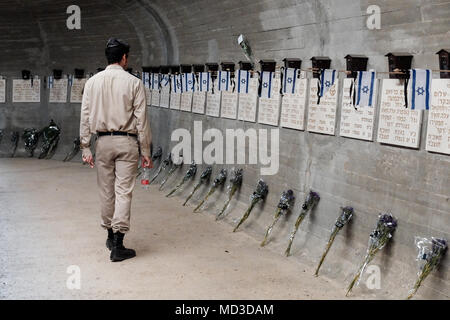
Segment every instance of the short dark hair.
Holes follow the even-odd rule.
[[[124,54],[128,55],[130,48],[129,44],[122,40],[115,38],[110,38],[107,43],[105,50],[105,54],[108,62],[108,64],[112,64],[120,62]]]

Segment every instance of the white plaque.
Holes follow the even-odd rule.
[[[68,79],[54,79],[53,82],[53,88],[49,88],[49,103],[66,103],[67,101],[67,93]]]
[[[308,79],[296,79],[295,84],[295,90],[294,94],[288,93],[283,94],[280,121],[282,127],[290,128],[300,130],[304,130],[304,122],[306,102]]]
[[[181,95],[181,101],[180,110],[185,111],[191,111],[192,103],[193,92],[183,92]]]
[[[426,146],[426,150],[439,153],[450,154],[450,79],[432,79],[432,93],[431,104],[428,116],[428,120]]]
[[[376,107],[376,97],[378,80],[375,79],[373,96],[372,107],[357,107],[357,110],[353,105],[353,99],[350,95],[350,88],[353,80],[348,78],[343,80],[342,110],[341,108],[340,136],[348,137],[362,140],[373,141],[373,132]]]
[[[40,79],[33,79],[33,86],[31,86],[31,80],[15,79],[13,81],[13,102],[40,102]]]
[[[151,98],[151,105],[154,106],[159,106],[160,98],[160,94],[159,89],[152,89]]]
[[[179,92],[171,92],[170,101],[170,109],[178,110],[180,109],[181,99],[181,93]]]
[[[321,96],[320,104],[317,104],[318,100],[317,90],[318,80],[317,78],[311,80],[310,84],[309,97],[308,119],[307,126],[307,131],[331,135],[335,134],[336,115],[338,92],[339,84],[337,78],[334,84],[326,93],[322,98]]]
[[[238,94],[237,91],[233,92],[232,92],[230,88],[230,91],[221,91],[221,117],[226,118],[232,119],[236,119],[237,117]]]
[[[271,98],[259,98],[258,123],[266,124],[276,126],[278,126],[279,115],[280,103],[280,80],[278,74],[274,80],[273,78],[273,87],[271,95]]]
[[[4,79],[0,79],[0,103],[5,103],[6,101],[6,80]]]
[[[197,91],[193,93],[192,112],[202,114],[206,113],[205,112],[206,92],[203,92]]]
[[[217,78],[214,81],[214,87],[215,89],[213,94],[211,90],[207,92],[206,109],[206,115],[215,117],[219,117],[220,113],[221,95],[220,91],[217,90],[218,85],[216,84],[218,83]]]
[[[70,103],[81,103],[82,101],[83,92],[84,86],[87,80],[86,78],[79,79],[75,78],[73,78],[71,89],[70,99]]]
[[[169,108],[170,96],[170,86],[164,86],[166,87],[162,87],[160,97],[160,107],[167,108]]]
[[[151,92],[150,88],[145,87],[146,101],[147,106],[150,106],[151,104]]]
[[[256,122],[257,97],[258,99],[258,79],[255,74],[255,78],[250,78],[249,82],[249,86],[248,93],[239,93],[238,106],[239,106],[238,111],[238,119],[251,122]]]
[[[408,108],[405,108],[404,87],[398,79],[383,79],[382,90],[382,94],[380,106],[380,115],[378,131],[378,142],[383,143],[408,147],[414,148],[418,148],[420,140],[420,132],[422,117],[422,110],[412,110]]]

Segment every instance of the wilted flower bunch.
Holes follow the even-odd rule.
[[[165,158],[159,167],[158,170],[152,178],[149,183],[150,184],[158,177],[161,172],[166,170],[172,166],[173,163],[171,154],[170,151],[166,159]]]
[[[186,204],[193,195],[202,184],[207,182],[210,178],[212,171],[212,167],[210,166],[208,166],[201,174],[199,181],[187,198],[183,204],[184,207]]]
[[[212,195],[218,187],[224,184],[226,180],[227,176],[227,170],[225,169],[221,169],[218,175],[214,180],[212,186],[209,191],[205,197],[193,211],[196,212],[199,210],[202,205],[206,202],[210,195]]]
[[[268,187],[266,183],[261,179],[260,179],[255,190],[250,197],[251,203],[249,207],[245,212],[243,216],[237,225],[232,232],[236,232],[239,227],[248,217],[254,207],[260,200],[264,200],[267,195],[268,191]]]
[[[378,218],[376,229],[372,231],[370,235],[369,242],[369,246],[363,263],[352,281],[349,285],[346,296],[350,293],[354,285],[359,283],[359,280],[364,271],[366,267],[372,260],[378,251],[382,249],[388,242],[392,238],[393,234],[396,229],[397,225],[397,220],[390,214],[380,214]]]
[[[152,157],[152,161],[154,161],[159,160],[162,156],[162,148],[159,146],[153,154]]]
[[[307,213],[311,210],[316,206],[320,199],[320,197],[318,193],[311,191],[310,191],[302,206],[302,209],[297,219],[293,230],[290,236],[288,246],[285,252],[285,255],[288,256],[290,255],[290,252],[293,241],[300,225]]]
[[[53,120],[51,120],[49,126],[45,127],[42,131],[43,142],[42,147],[42,151],[40,155],[39,154],[39,159],[46,158],[50,158],[55,150],[59,140],[60,130],[60,129]]]
[[[282,215],[286,214],[295,200],[295,197],[292,190],[290,189],[286,191],[283,191],[281,197],[277,206],[277,210],[274,216],[273,221],[268,227],[266,231],[265,236],[261,244],[262,247],[266,244],[268,237],[272,230],[274,226]]]
[[[25,149],[28,153],[29,157],[33,157],[35,148],[36,148],[38,141],[39,136],[39,132],[37,129],[31,128],[25,128],[22,137],[24,141],[25,147]]]
[[[72,150],[68,153],[63,161],[66,162],[71,160],[77,155],[80,150],[80,138],[78,137],[73,140],[73,145]]]
[[[230,179],[230,183],[228,187],[229,190],[228,197],[222,209],[218,214],[216,218],[217,221],[220,217],[225,211],[229,204],[233,196],[242,183],[243,173],[243,169],[236,169],[238,170],[233,170],[232,176]]]
[[[178,185],[168,194],[166,195],[167,197],[171,195],[175,192],[187,181],[195,176],[197,170],[197,166],[194,161],[193,161],[190,166],[185,175]]]
[[[160,185],[159,190],[162,190],[165,184],[168,180],[174,173],[175,171],[183,165],[183,158],[181,154],[179,157],[180,160],[179,163],[176,163],[172,162],[172,166],[169,171],[165,177],[162,181]]]
[[[340,216],[337,219],[334,226],[333,227],[331,235],[327,243],[327,245],[321,259],[317,268],[315,272],[315,276],[318,276],[318,273],[321,266],[327,254],[333,243],[336,236],[341,229],[350,221],[353,216],[354,211],[352,207],[345,207],[340,209],[342,209]]]
[[[418,277],[412,290],[411,290],[407,299],[411,299],[417,291],[425,279],[431,272],[437,268],[443,256],[447,250],[448,246],[446,239],[434,238],[434,237],[430,240],[426,238],[416,237],[416,245],[418,249],[418,255],[416,260],[418,260],[420,265],[419,267]]]

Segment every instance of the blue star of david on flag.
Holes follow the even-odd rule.
[[[298,69],[292,68],[287,68],[285,72],[285,78],[283,85],[283,93],[288,93],[293,94],[295,93],[296,81],[298,74]]]
[[[238,93],[246,93],[247,95],[249,88],[249,82],[250,72],[246,70],[238,70]]]
[[[202,92],[207,92],[209,91],[210,77],[210,73],[208,72],[201,72],[199,76],[200,78],[200,83],[199,90]]]
[[[185,85],[184,92],[194,92],[194,85],[195,81],[194,78],[194,74],[192,73],[185,73],[183,76]]]
[[[412,110],[429,110],[431,101],[431,85],[432,79],[431,74],[431,70],[415,69],[410,69],[411,78],[408,84],[408,101],[410,101],[410,105]]]
[[[334,85],[336,77],[336,70],[326,69],[322,71],[320,77],[320,86],[319,97],[323,97],[330,88]]]
[[[273,72],[262,71],[261,74],[261,79],[260,79],[262,84],[261,88],[260,97],[263,98],[271,98],[272,96],[272,84]]]
[[[374,101],[374,92],[376,77],[376,73],[373,71],[359,71],[355,82],[356,90],[356,100],[355,107],[373,107]]]
[[[228,71],[219,71],[219,85],[218,90],[221,91],[227,91],[229,90],[230,76],[230,72]]]

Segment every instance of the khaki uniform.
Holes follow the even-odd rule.
[[[114,232],[119,231],[124,234],[129,230],[132,193],[135,183],[139,158],[139,146],[142,155],[150,156],[151,132],[147,114],[145,90],[142,81],[127,72],[118,65],[109,65],[105,70],[90,78],[85,85],[81,107],[80,134],[81,146],[84,157],[91,153],[89,147],[92,134],[98,132],[109,132],[118,131],[136,134],[137,138],[129,136],[99,136],[96,143],[96,157],[97,179],[100,195],[102,224],[103,228],[113,228]]]

